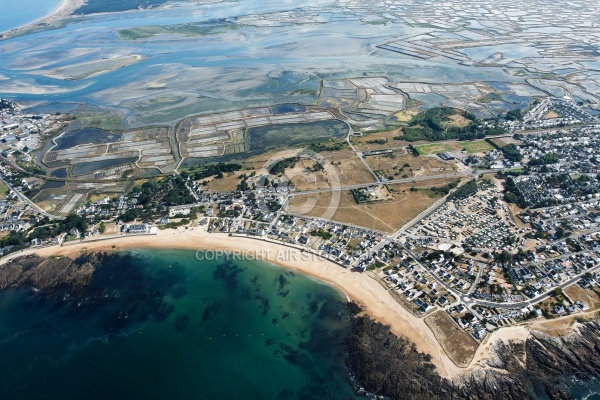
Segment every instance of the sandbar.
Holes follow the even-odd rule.
[[[53,11],[50,14],[21,26],[5,32],[0,32],[0,39],[6,39],[20,34],[29,30],[42,27],[53,23],[71,16],[73,12],[85,4],[86,0],[63,0],[59,6]]]

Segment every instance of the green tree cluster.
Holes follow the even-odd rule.
[[[509,160],[514,162],[518,162],[522,160],[524,156],[520,153],[515,145],[512,143],[502,147],[501,150],[505,158]]]

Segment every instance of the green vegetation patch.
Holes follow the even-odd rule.
[[[550,164],[554,164],[558,162],[558,156],[557,154],[552,152],[553,153],[548,153],[541,157],[530,160],[528,164],[531,166],[545,165]]]
[[[314,143],[309,144],[307,147],[311,150],[318,152],[329,152],[345,150],[349,149],[348,143],[344,140],[337,140],[329,139],[331,140]]]
[[[461,180],[457,180],[450,183],[446,185],[441,187],[422,188],[410,187],[410,191],[414,192],[421,191],[426,193],[433,198],[438,196],[442,197],[449,194],[452,190],[458,186]]]
[[[207,165],[198,166],[197,169],[200,169],[200,171],[193,172],[182,172],[181,175],[185,178],[192,176],[194,180],[198,180],[208,178],[214,176],[218,179],[222,179],[226,173],[227,174],[232,173],[243,169],[242,165],[238,163],[225,163],[219,162],[219,163]]]
[[[449,196],[449,200],[458,200],[466,198],[478,192],[478,187],[475,180],[472,180],[460,187]]]
[[[508,121],[521,120],[523,119],[522,110],[520,109],[514,109],[516,110],[511,110],[506,113],[505,115],[505,119]]]
[[[320,237],[325,240],[327,240],[331,239],[333,235],[329,232],[322,229],[317,229],[319,230],[314,230],[310,232],[311,236]]]
[[[415,151],[417,151],[419,155],[423,155],[438,154],[442,152],[449,152],[463,150],[470,154],[485,152],[492,150],[493,146],[484,140],[476,140],[475,141],[443,142],[430,143],[412,146]]]
[[[170,222],[166,224],[160,225],[159,228],[163,230],[166,229],[176,229],[179,227],[187,225],[190,223],[190,219],[186,218],[183,219],[177,222]]]
[[[119,35],[122,40],[133,40],[146,39],[158,34],[177,34],[189,36],[207,36],[220,34],[229,31],[237,29],[236,25],[229,23],[210,24],[202,23],[192,23],[188,24],[181,24],[165,26],[143,26],[119,30]]]
[[[294,157],[290,158],[287,158],[278,162],[274,165],[271,167],[270,172],[271,174],[276,175],[283,174],[287,168],[294,168],[296,164],[301,159],[298,157]]]
[[[460,140],[466,140],[481,139],[486,136],[505,133],[505,129],[497,125],[493,126],[484,126],[482,122],[472,113],[449,107],[434,107],[412,117],[408,124],[409,126],[403,128],[403,135],[394,138],[398,140],[405,140],[410,142],[419,140],[436,141],[455,139]]]
[[[368,195],[362,191],[358,189],[352,189],[351,192],[356,203],[358,204],[362,204],[370,202],[370,199]]]
[[[7,186],[2,182],[0,180],[0,200],[1,200],[5,199],[9,190]]]
[[[89,225],[85,218],[74,214],[69,214],[64,220],[52,223],[46,218],[40,222],[38,226],[30,233],[27,239],[28,240],[38,239],[43,240],[57,236],[64,232],[69,232],[74,229],[78,231],[81,234],[85,232]]]
[[[430,144],[416,145],[412,147],[421,155],[437,154],[443,152],[449,151],[453,151],[452,147],[445,143],[434,143]]]
[[[501,148],[501,152],[502,151],[505,158],[509,160],[514,162],[518,162],[522,160],[524,156],[518,151],[517,147],[513,144],[509,144]]]
[[[460,143],[461,148],[463,148],[470,154],[486,152],[493,150],[493,146],[485,140],[478,140],[474,141],[468,141]]]
[[[184,177],[180,175],[174,175],[165,177],[161,179],[150,179],[139,186],[135,186],[132,191],[132,196],[138,199],[137,203],[141,208],[130,209],[121,215],[121,220],[125,222],[129,222],[136,219],[151,220],[161,216],[168,216],[167,206],[180,205],[195,203],[195,199],[186,186]]]
[[[479,102],[487,104],[487,103],[491,103],[493,101],[500,101],[502,100],[501,96],[495,93],[487,93],[486,95],[482,96],[479,100]]]

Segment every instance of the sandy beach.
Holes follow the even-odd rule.
[[[155,235],[125,236],[106,240],[27,250],[14,256],[16,257],[33,253],[45,257],[52,255],[72,256],[89,251],[112,251],[133,248],[152,248],[206,250],[229,252],[229,256],[261,259],[299,272],[329,283],[343,291],[349,299],[361,304],[367,313],[375,319],[390,326],[395,334],[405,336],[416,345],[418,350],[431,355],[432,361],[438,368],[441,375],[451,379],[463,374],[477,366],[478,361],[486,357],[488,346],[482,344],[470,365],[466,368],[457,367],[444,352],[430,329],[421,318],[415,316],[402,307],[382,285],[364,273],[353,272],[341,266],[312,254],[280,244],[247,237],[234,237],[219,233],[209,233],[200,228],[184,229],[164,230]],[[498,332],[498,338],[503,336]]]
[[[158,231],[157,235],[144,235],[122,236],[86,242],[69,243],[64,245],[30,249],[5,257],[0,263],[5,263],[14,258],[29,254],[35,254],[44,257],[61,255],[75,257],[82,252],[153,248],[158,249],[183,249],[209,251],[204,257],[227,256],[234,260],[241,257],[247,259],[258,259],[300,272],[332,285],[342,291],[348,299],[359,303],[368,315],[379,322],[389,325],[394,333],[405,337],[415,344],[419,351],[430,355],[441,376],[454,380],[478,368],[487,368],[484,361],[490,357],[490,349],[495,341],[525,341],[530,335],[529,329],[524,325],[498,329],[486,337],[477,350],[468,367],[459,367],[448,357],[432,331],[422,319],[415,316],[408,311],[378,282],[366,274],[353,272],[333,262],[313,254],[282,244],[257,238],[233,236],[220,233],[209,233],[201,227],[188,229],[181,228]]]
[[[41,18],[6,32],[0,32],[0,38],[6,39],[32,29],[53,23],[54,22],[67,18],[76,10],[85,4],[86,0],[63,0],[59,6],[51,13]]]

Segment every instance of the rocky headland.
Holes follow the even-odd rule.
[[[347,366],[365,392],[386,396],[392,399],[518,399],[532,398],[572,399],[565,386],[567,377],[576,377],[583,380],[600,377],[600,319],[575,325],[570,336],[554,337],[532,330],[529,338],[523,342],[512,341],[508,343],[498,340],[492,344],[491,357],[484,360],[476,367],[453,381],[440,376],[431,362],[431,357],[418,351],[414,344],[405,338],[394,335],[389,327],[373,320],[356,305],[350,304],[353,312],[351,333],[345,341],[348,351]]]

